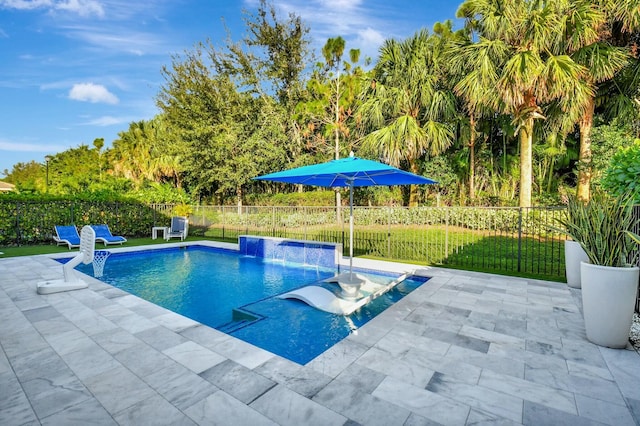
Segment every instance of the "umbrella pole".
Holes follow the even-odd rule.
[[[353,254],[353,236],[354,232],[353,213],[353,182],[350,182],[349,188],[350,194],[349,193],[350,207],[350,224],[349,222],[350,230],[350,241],[349,245],[350,249],[350,258],[349,281],[353,283],[352,276]]]

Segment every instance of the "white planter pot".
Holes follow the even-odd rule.
[[[565,263],[567,283],[571,288],[581,288],[581,276],[580,272],[581,266],[581,262],[589,262],[589,259],[586,253],[578,241],[566,240],[564,248],[565,250]]]
[[[611,267],[595,265],[589,263],[581,262],[581,279],[583,308],[587,338],[592,342],[598,345],[614,348],[623,348],[628,344],[638,286],[640,271],[639,267]]]

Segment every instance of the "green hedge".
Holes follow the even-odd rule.
[[[51,242],[55,225],[68,225],[73,224],[79,227],[89,224],[108,224],[113,233],[129,237],[137,237],[149,235],[151,227],[157,224],[168,225],[172,209],[171,205],[148,205],[130,202],[110,202],[75,200],[53,200],[37,201],[0,199],[0,246],[38,244]]]

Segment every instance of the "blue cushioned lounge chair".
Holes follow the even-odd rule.
[[[56,235],[53,235],[53,239],[58,245],[62,245],[67,244],[69,249],[76,248],[80,246],[80,237],[78,233],[77,229],[74,225],[66,226],[60,226],[56,225],[54,227]]]
[[[127,241],[125,237],[119,236],[114,236],[109,229],[108,225],[104,224],[102,225],[91,225],[95,232],[96,236],[96,242],[103,242],[105,246],[112,244],[121,244]]]

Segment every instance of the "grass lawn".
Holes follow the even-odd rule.
[[[69,250],[67,245],[58,246],[53,243],[50,244],[25,246],[7,247],[0,247],[0,258],[4,258],[20,256],[25,256],[46,254],[59,253],[73,253],[78,252],[78,248]],[[149,237],[144,238],[128,238],[128,241],[121,246],[126,247],[130,247],[148,245],[154,245],[166,243],[165,239],[159,238],[155,240]],[[187,237],[186,241],[214,240],[215,239],[199,236]],[[104,244],[96,243],[96,250],[101,250],[105,249]],[[120,247],[120,245],[110,245],[105,248],[115,248]],[[176,239],[172,239],[171,242],[180,242]]]

